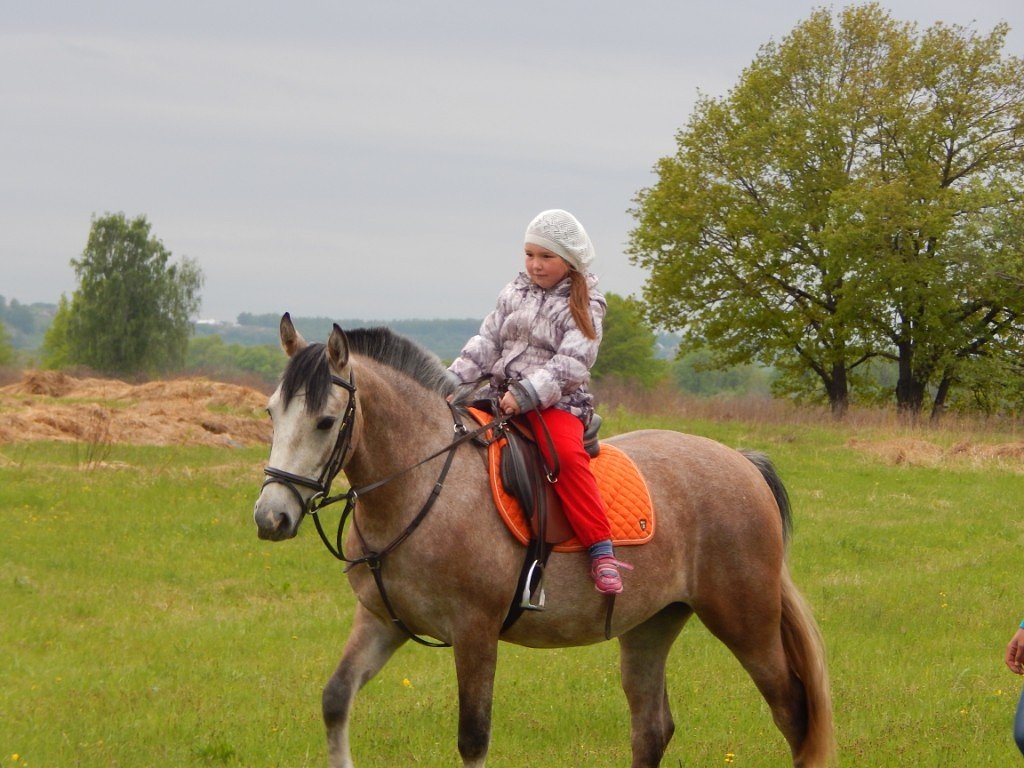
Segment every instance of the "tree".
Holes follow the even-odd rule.
[[[31,308],[20,303],[17,299],[12,299],[8,304],[3,296],[0,296],[0,320],[8,327],[25,335],[31,335],[36,330],[36,319]]]
[[[191,318],[199,309],[199,290],[203,281],[202,272],[194,261],[184,257],[179,264],[170,264],[171,254],[150,232],[150,225],[143,215],[128,221],[123,213],[94,218],[86,247],[80,259],[71,261],[80,283],[69,301],[62,296],[58,312],[44,342],[44,350],[48,365],[84,365],[104,373],[125,374],[160,372],[180,367],[183,363],[192,329]]]
[[[14,350],[8,333],[3,323],[0,323],[0,365],[8,365],[12,364],[15,358]]]
[[[675,385],[680,391],[701,396],[710,396],[726,394],[736,396],[767,396],[770,391],[773,372],[769,369],[754,365],[722,367],[713,364],[713,356],[706,350],[698,350],[686,354],[673,362],[671,366],[672,376]]]
[[[615,376],[636,381],[646,387],[651,387],[667,374],[667,364],[655,357],[656,336],[645,319],[642,305],[635,299],[610,293],[605,295],[607,303],[607,310],[603,325],[603,334],[600,351],[592,372],[595,381],[607,376]]]
[[[59,300],[58,307],[50,326],[45,334],[41,350],[43,367],[54,370],[68,367],[74,364],[74,358],[71,351],[72,343],[69,332],[70,304],[66,296],[62,294]]]
[[[194,337],[189,344],[186,359],[186,365],[189,370],[222,377],[249,374],[259,378],[267,384],[273,384],[280,375],[282,367],[282,357],[280,347],[276,345],[266,345],[250,346],[225,343],[222,336]]]
[[[1021,239],[1009,236],[1020,228],[1024,190],[1024,61],[1000,54],[1008,28],[1000,24],[987,36],[937,23],[922,35],[873,4],[845,8],[836,19],[825,9],[815,11],[779,44],[766,44],[726,98],[701,98],[687,126],[677,134],[677,153],[658,162],[658,184],[637,194],[630,248],[633,261],[652,271],[643,291],[652,323],[683,332],[683,344],[693,350],[706,345],[723,365],[755,361],[775,367],[782,389],[803,393],[811,383],[824,394],[836,415],[844,414],[869,362],[877,358],[895,359],[901,372],[894,392],[900,409],[916,415],[931,391],[936,414],[974,357],[999,354],[1006,338],[1020,332],[1023,309]]]

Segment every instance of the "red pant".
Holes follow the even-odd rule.
[[[533,430],[538,444],[549,468],[554,467],[545,433],[545,425],[557,453],[559,473],[553,487],[562,503],[567,518],[579,542],[586,547],[611,537],[606,509],[600,495],[596,480],[590,468],[590,457],[583,448],[583,424],[580,419],[568,412],[553,407],[540,412],[530,411],[525,414]],[[539,423],[543,417],[544,427]]]

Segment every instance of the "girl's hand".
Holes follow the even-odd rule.
[[[499,403],[499,407],[502,413],[502,414],[510,416],[520,413],[520,408],[515,398],[511,392],[506,392],[502,397]]]

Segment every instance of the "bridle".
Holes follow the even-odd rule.
[[[268,465],[263,469],[267,477],[260,490],[271,484],[282,484],[295,496],[304,515],[312,516],[318,533],[327,550],[337,559],[346,564],[345,572],[358,565],[365,564],[371,570],[382,601],[394,624],[416,642],[431,647],[449,647],[449,643],[428,641],[412,632],[397,615],[387,595],[381,573],[384,559],[411,535],[427,515],[440,493],[453,461],[456,448],[490,430],[500,431],[505,421],[503,415],[473,430],[467,430],[451,402],[447,403],[453,417],[456,437],[447,445],[419,461],[384,478],[358,488],[350,488],[347,492],[330,496],[331,486],[338,473],[343,469],[351,447],[356,411],[356,390],[353,373],[347,381],[336,375],[331,375],[332,383],[346,390],[349,396],[334,449],[317,479],[288,472]],[[444,464],[431,492],[419,511],[402,532],[379,551],[370,550],[360,530],[354,513],[359,497],[442,455],[447,454]],[[345,504],[333,544],[328,537],[318,514],[319,509],[343,500]],[[366,554],[356,558],[347,557],[343,549],[343,531],[350,516],[362,549]],[[304,500],[297,486],[313,489],[314,493],[308,500]]]
[[[319,477],[315,479],[291,473],[268,465],[263,471],[267,477],[261,488],[271,484],[282,484],[295,496],[304,514],[315,515],[320,508],[345,498],[346,495],[330,496],[330,489],[334,479],[343,467],[351,446],[352,434],[356,408],[354,371],[348,382],[335,374],[330,375],[332,383],[345,389],[349,394],[348,402],[345,409],[334,448]],[[296,486],[302,486],[314,490],[314,494],[307,500],[304,499]]]

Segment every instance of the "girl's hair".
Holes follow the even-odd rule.
[[[570,268],[569,273],[571,282],[570,287],[570,299],[569,304],[571,313],[577,326],[586,338],[593,340],[597,338],[597,334],[593,322],[590,310],[590,295],[587,280],[583,273],[574,268]]]

